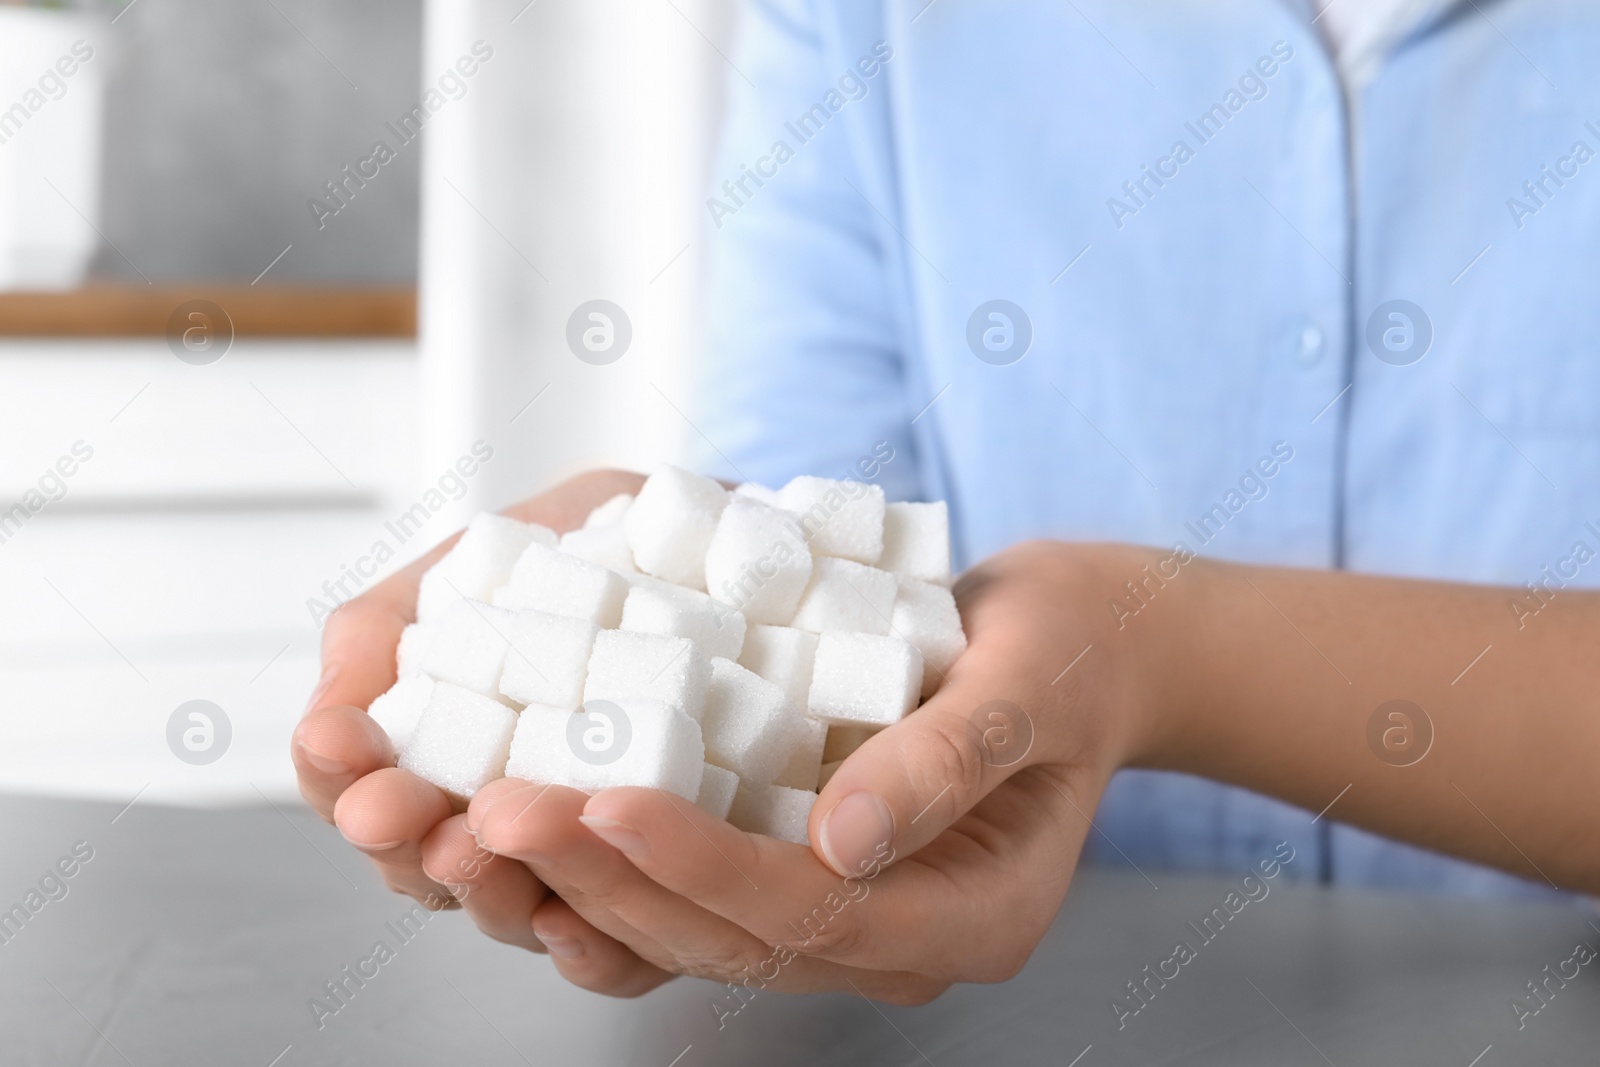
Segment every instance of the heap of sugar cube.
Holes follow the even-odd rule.
[[[711,479],[668,466],[649,477],[636,497],[621,494],[596,508],[581,528],[563,535],[492,513],[476,516],[455,546],[420,581],[416,623],[406,627],[398,648],[398,682],[368,709],[392,740],[402,766],[463,802],[493,779],[512,777],[588,791],[623,785],[657,787],[749,831],[805,845],[810,808],[835,768],[874,733],[898,721],[932,693],[967,643],[952,593],[948,515],[945,503],[887,503],[879,486],[800,476],[778,491],[749,483],[731,492]]]

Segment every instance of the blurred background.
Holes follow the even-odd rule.
[[[703,192],[718,123],[735,5],[727,0],[121,0],[115,3],[0,4],[0,601],[0,661],[8,742],[0,746],[0,790],[213,803],[296,796],[285,742],[315,679],[321,618],[328,608],[447,537],[475,509],[500,507],[574,471],[597,464],[640,466],[674,455],[690,429],[684,414],[705,238]],[[176,708],[196,699],[221,709],[206,763],[176,758],[168,733]],[[567,329],[573,318],[612,337],[610,352],[575,360]],[[494,457],[466,478],[455,467],[481,441]],[[419,530],[393,525],[406,512],[427,515]]]

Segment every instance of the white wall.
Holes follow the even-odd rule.
[[[480,39],[495,50],[468,98],[443,110],[431,128],[424,158],[421,341],[425,463],[441,466],[478,437],[492,442],[508,458],[476,485],[473,506],[499,506],[567,473],[603,463],[645,468],[674,456],[689,427],[674,407],[687,408],[688,371],[703,256],[703,198],[716,122],[735,5],[728,0],[434,0],[425,11],[424,69],[441,71]],[[580,304],[598,297],[619,304],[632,323],[632,344],[618,362],[598,367],[576,358],[565,340],[567,320]]]

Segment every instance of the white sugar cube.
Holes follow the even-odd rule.
[[[900,582],[892,616],[892,631],[913,646],[924,659],[923,696],[930,695],[942,682],[945,674],[968,645],[952,591],[942,586],[912,579],[905,579]]]
[[[404,627],[398,643],[396,656],[397,664],[397,677],[403,678],[423,672],[427,648],[432,639],[433,629],[429,624],[413,623]]]
[[[436,683],[432,678],[420,673],[403,677],[391,688],[373,700],[367,710],[370,717],[386,732],[396,753],[402,753],[408,744],[418,722],[426,708]]]
[[[881,635],[889,632],[898,579],[888,572],[849,560],[820,557],[815,559],[812,576],[791,623],[796,628],[818,633],[835,630]]]
[[[708,763],[704,765],[700,791],[695,801],[696,806],[720,819],[727,818],[740,782],[738,774]]]
[[[743,647],[738,657],[739,663],[756,674],[780,686],[799,710],[807,707],[817,641],[816,634],[791,627],[751,624],[746,632]]]
[[[584,721],[576,752],[581,763],[592,747],[592,758],[600,761],[591,766],[604,780],[604,787],[629,786],[653,788],[672,793],[693,804],[699,796],[705,761],[705,752],[700,724],[677,709],[657,701],[587,702],[577,713]],[[619,710],[627,719],[626,732],[619,721],[606,722]],[[620,748],[620,754],[611,760],[611,755]]]
[[[760,834],[801,845],[809,844],[807,828],[810,812],[817,799],[817,794],[810,791],[741,781],[727,820],[745,832]]]
[[[820,635],[809,699],[809,715],[830,723],[886,726],[895,723],[916,706],[921,691],[923,667],[921,656],[907,643],[898,637],[859,633],[830,632]]]
[[[662,789],[694,803],[701,790],[704,757],[699,725],[680,712],[657,701],[593,701],[572,712],[536,705],[523,712],[506,765],[506,775],[544,784],[558,784],[592,793],[619,785]]]
[[[641,571],[676,584],[700,590],[705,589],[705,554],[730,495],[716,481],[667,465],[649,477],[623,519],[635,564]]]
[[[659,588],[646,585],[635,585],[628,591],[621,614],[620,629],[633,632],[661,634],[690,638],[707,657],[736,658],[742,648],[746,633],[746,619],[740,612],[702,593],[678,587]]]
[[[886,506],[884,533],[884,550],[876,565],[904,579],[913,579],[948,586],[952,581],[948,506],[944,501],[928,503],[891,503]]]
[[[506,628],[510,643],[499,684],[499,692],[520,704],[538,704],[570,709],[581,703],[589,662],[598,628],[587,620],[533,611],[517,612]]]
[[[782,508],[798,515],[814,556],[840,557],[866,564],[878,562],[884,547],[885,496],[881,487],[868,483],[801,476],[791,480],[779,493],[779,503]]]
[[[772,507],[779,507],[779,491],[759,483],[747,482],[736,487],[732,493],[737,497],[742,497],[754,500]]]
[[[400,759],[399,766],[433,784],[459,800],[468,800],[484,785],[502,776],[518,717],[515,711],[492,699],[448,683],[437,683]]]
[[[723,511],[706,554],[706,586],[710,595],[742,612],[752,622],[780,624],[790,621],[812,573],[812,555],[801,535],[797,515],[745,498],[735,498]]]
[[[458,600],[444,607],[436,623],[423,660],[424,671],[437,679],[498,699],[500,678],[504,668],[514,614],[510,611],[474,600]]]
[[[517,561],[506,585],[495,594],[494,601],[497,605],[517,609],[528,609],[587,620],[601,627],[615,627],[620,619],[622,603],[628,584],[617,574],[603,567],[542,544],[529,545]]]
[[[708,660],[688,638],[617,630],[601,630],[596,636],[587,672],[583,696],[584,701],[603,699],[615,701],[632,700],[657,701],[677,708],[696,722],[701,720],[711,679],[711,669]]]
[[[793,749],[804,740],[804,724],[800,713],[780,688],[724,657],[711,660],[712,678],[701,721],[707,761],[737,773],[744,781],[771,782],[783,770]]]
[[[506,582],[518,558],[533,543],[556,546],[557,539],[553,531],[536,524],[523,523],[494,513],[481,513],[473,519],[451,550],[423,575],[418,589],[417,619],[424,622],[438,615],[446,605],[462,598],[490,601],[495,590]]]
[[[621,524],[634,499],[632,494],[622,493],[612,497],[591,511],[584,522],[584,528],[590,529]]]
[[[504,772],[505,777],[517,778],[544,785],[558,785],[580,789],[593,786],[584,773],[589,766],[578,761],[568,741],[568,725],[574,709],[530,703],[521,713],[512,739]]]
[[[811,718],[802,718],[803,731],[798,742],[791,751],[789,760],[774,780],[774,784],[787,787],[815,791],[818,787],[822,758],[828,727],[825,723]]]
[[[620,522],[609,525],[577,529],[562,535],[559,546],[562,551],[578,558],[620,573],[631,572],[635,570],[625,531]]]
[[[858,749],[871,737],[880,731],[883,727],[840,724],[828,725],[823,755],[824,764],[841,762]]]
[[[837,771],[842,765],[843,761],[839,760],[822,764],[819,774],[818,785],[819,794],[827,785]]]

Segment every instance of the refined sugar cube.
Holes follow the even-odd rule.
[[[708,763],[704,765],[700,790],[695,802],[696,806],[720,819],[727,818],[740,782],[738,775],[728,770]]]
[[[586,561],[619,573],[627,573],[635,570],[625,531],[621,523],[573,530],[561,536],[559,548],[564,552]]]
[[[898,637],[859,633],[828,632],[819,637],[809,701],[809,714],[832,724],[888,726],[896,722],[915,707],[922,688],[923,661],[915,649]]]
[[[656,788],[676,795],[693,804],[700,795],[705,753],[700,725],[677,709],[657,701],[616,701],[613,709],[606,706],[609,702],[588,703],[576,713],[586,717],[580,735],[578,756],[580,764],[589,742],[601,757],[608,756],[607,747],[614,745],[623,748],[619,757],[594,767],[605,781],[602,787],[629,786]],[[627,716],[629,736],[624,740],[620,726],[607,720],[616,707]]]
[[[892,616],[892,629],[895,635],[910,643],[924,659],[923,696],[931,695],[942,682],[945,674],[968,645],[954,598],[950,590],[942,586],[906,578],[900,582]]]
[[[632,494],[623,493],[615,495],[591,511],[584,522],[584,528],[591,529],[621,524],[634,499]]]
[[[705,656],[687,638],[619,630],[602,630],[597,634],[588,667],[583,696],[584,701],[603,699],[615,701],[632,700],[657,701],[677,708],[697,723],[701,720],[711,679],[711,667]]]
[[[542,544],[529,545],[517,561],[506,585],[495,594],[495,604],[510,608],[535,610],[587,620],[601,627],[615,627],[620,619],[622,603],[628,584],[617,574],[603,567]]]
[[[843,761],[839,760],[822,764],[819,775],[818,788],[819,793],[826,787],[828,783],[837,771],[842,765]]]
[[[481,513],[472,520],[454,547],[422,576],[419,588],[416,618],[426,621],[438,615],[446,605],[462,598],[490,601],[495,590],[505,584],[518,558],[530,544],[557,545],[556,535],[546,527],[520,522],[494,513]]]
[[[418,673],[402,677],[390,689],[372,700],[367,713],[388,735],[396,754],[403,752],[409,742],[418,721],[426,709],[436,683],[427,675]]]
[[[433,628],[427,624],[419,623],[412,623],[403,628],[397,648],[397,677],[403,678],[423,672],[427,648],[432,639]]]
[[[790,621],[812,574],[812,555],[799,531],[798,516],[750,499],[735,497],[723,511],[706,554],[706,586],[711,596],[739,610],[753,623],[781,624]]]
[[[762,484],[751,482],[746,482],[736,487],[733,491],[734,496],[748,498],[773,507],[780,507],[779,499],[780,495],[778,491]]]
[[[730,495],[716,481],[667,465],[648,478],[623,519],[636,567],[647,574],[690,588],[705,590],[705,555]]]
[[[660,588],[635,584],[628,592],[623,606],[620,629],[633,632],[661,634],[690,638],[707,657],[737,658],[746,636],[746,618],[741,613],[703,593],[677,587]]]
[[[500,678],[504,668],[514,612],[475,600],[459,600],[443,607],[423,659],[423,670],[432,677],[498,699]]]
[[[699,725],[675,709],[655,701],[593,701],[571,712],[537,705],[524,711],[511,746],[505,774],[539,783],[562,785],[592,793],[619,785],[662,789],[694,803],[700,794],[703,772],[703,748]]]
[[[760,834],[801,845],[809,845],[807,828],[810,811],[818,797],[812,791],[740,781],[728,818],[734,826],[746,832]]]
[[[952,582],[948,508],[944,501],[930,503],[891,503],[886,506],[883,553],[876,566],[893,573],[902,579],[914,579],[946,586]]]
[[[745,781],[771,782],[782,772],[795,745],[803,741],[805,728],[800,712],[791,704],[782,689],[726,658],[712,659],[712,679],[701,722],[707,761],[732,771]]]
[[[596,791],[599,787],[584,773],[590,766],[578,760],[567,739],[568,722],[576,709],[530,704],[520,714],[510,746],[504,773],[506,777],[522,779],[535,783]]]
[[[883,727],[839,724],[828,725],[827,736],[824,747],[823,758],[825,764],[841,762],[858,749],[872,736],[880,731]]]
[[[756,674],[780,686],[797,709],[807,708],[817,640],[816,634],[790,627],[753,624],[746,631],[743,647],[738,657],[739,663]]]
[[[552,706],[567,709],[575,708],[581,701],[589,662],[598,628],[587,620],[533,611],[521,611],[508,623],[507,632],[510,644],[499,685],[499,692],[520,704]]]
[[[881,635],[889,632],[898,581],[888,572],[848,560],[822,557],[814,560],[813,574],[792,621],[794,627],[812,632],[841,631]]]
[[[824,722],[805,717],[802,721],[804,729],[800,740],[791,750],[789,760],[774,781],[775,785],[815,791],[818,787],[822,758],[828,727]]]
[[[798,515],[813,555],[845,558],[864,564],[877,563],[884,549],[885,497],[882,488],[870,483],[841,481],[801,475],[786,484],[779,494],[779,506]]]
[[[399,760],[400,767],[439,787],[458,800],[468,800],[484,785],[502,776],[505,767],[513,734],[518,722],[517,712],[494,700],[443,681],[435,685],[429,701]]]

